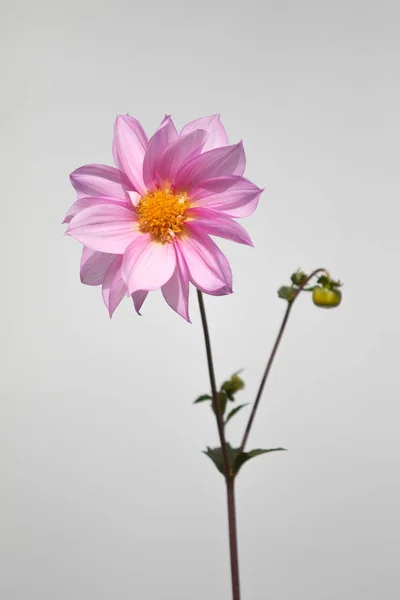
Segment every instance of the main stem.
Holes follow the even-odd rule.
[[[223,416],[221,410],[220,404],[218,400],[218,395],[212,356],[211,344],[207,321],[204,303],[202,294],[198,289],[197,291],[200,311],[204,335],[210,381],[212,394],[212,402],[216,418],[221,447],[223,464],[225,477],[229,478],[229,461],[225,437]]]
[[[212,356],[211,344],[206,315],[202,293],[197,289],[198,299],[203,329],[212,396],[212,401],[217,423],[218,430],[221,446],[222,458],[227,491],[228,520],[230,551],[232,594],[233,600],[240,600],[240,587],[236,519],[234,478],[231,477],[224,426],[224,421],[219,402]]]
[[[239,568],[238,552],[237,533],[236,519],[235,496],[235,478],[226,479],[227,491],[228,519],[229,530],[230,550],[231,571],[232,589],[232,594],[233,600],[240,600],[240,591]]]

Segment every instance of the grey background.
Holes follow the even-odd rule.
[[[208,389],[203,342],[195,295],[191,293],[191,327],[170,310],[157,292],[151,295],[139,319],[127,300],[109,322],[99,289],[82,286],[78,276],[80,245],[63,235],[60,223],[75,196],[67,177],[74,168],[92,162],[111,164],[112,124],[117,113],[131,112],[151,134],[165,113],[171,113],[179,126],[199,116],[220,111],[232,143],[243,138],[248,160],[247,176],[266,189],[257,212],[245,222],[256,249],[221,242],[233,267],[235,294],[226,298],[206,298],[219,381],[242,366],[247,384],[241,400],[251,402],[285,306],[275,293],[296,267],[326,266],[346,283],[342,309],[330,312],[315,309],[307,296],[298,302],[252,433],[249,447],[283,445],[290,452],[260,457],[245,468],[238,481],[238,512],[243,600],[317,600],[398,598],[399,488],[399,281],[398,209],[399,101],[399,14],[397,2],[249,1],[156,2],[73,0],[63,3],[39,1],[2,3],[1,30],[2,90],[1,94],[2,200],[0,247],[2,252],[0,426],[1,497],[0,596],[3,600],[229,599],[230,592],[223,480],[200,451],[217,440],[215,425],[206,406],[192,407],[191,400]],[[229,426],[231,441],[238,443],[245,414]]]

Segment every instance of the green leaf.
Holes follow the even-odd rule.
[[[230,411],[227,416],[225,422],[225,424],[236,414],[244,407],[248,405],[249,405],[249,403],[245,403],[240,405],[239,405]]]
[[[331,290],[335,289],[339,287],[342,287],[343,284],[338,280],[334,280],[329,277],[326,275],[322,275],[318,278],[317,283],[321,284],[322,286]]]
[[[225,414],[226,406],[227,406],[228,396],[224,391],[220,391],[218,394],[218,399],[221,412],[222,416]]]
[[[244,463],[256,456],[270,452],[285,451],[285,448],[265,449],[255,449],[249,452],[240,452],[240,448],[232,448],[228,442],[227,445],[227,450],[230,474],[231,477],[235,477]],[[207,447],[207,451],[203,451],[214,463],[220,473],[224,474],[222,455],[221,447],[213,448]]]
[[[294,300],[296,291],[295,288],[287,286],[282,286],[278,291],[278,297],[287,300],[288,302],[292,302]]]
[[[234,394],[229,389],[225,389],[223,385],[222,388],[226,395],[229,400],[229,401],[234,402],[235,398],[234,399]]]
[[[222,452],[220,447],[214,448],[207,447],[207,451],[203,451],[214,463],[220,473],[224,474]],[[227,452],[228,456],[229,466],[232,467],[235,459],[235,450],[231,447],[229,443],[227,443]]]
[[[326,287],[329,285],[330,281],[330,279],[324,274],[318,278],[317,283],[321,284],[322,286]]]
[[[283,448],[276,448],[272,449],[255,449],[249,452],[245,452],[237,453],[234,462],[234,467],[235,473],[238,473],[243,464],[249,460],[253,458],[262,454],[279,451],[287,451]]]
[[[193,402],[194,404],[199,403],[208,400],[212,400],[212,397],[210,395],[206,394],[200,396]]]
[[[202,452],[206,455],[211,459],[219,471],[223,474],[224,474],[223,468],[222,457],[221,448],[215,448],[213,449],[207,446],[207,450]]]
[[[222,417],[223,416],[225,412],[228,399],[228,396],[225,391],[219,391],[217,397]],[[214,410],[214,406],[212,405],[213,410]]]

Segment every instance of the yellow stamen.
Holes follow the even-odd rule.
[[[171,190],[166,188],[149,192],[140,200],[137,206],[137,210],[139,218],[139,228],[144,233],[150,233],[161,243],[171,242],[177,234],[181,232],[185,218],[185,212],[189,204],[188,197],[186,192],[176,194]]]

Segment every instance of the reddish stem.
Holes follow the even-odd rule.
[[[197,292],[204,335],[210,381],[212,393],[212,401],[220,439],[224,472],[227,488],[228,521],[229,533],[230,556],[231,568],[232,592],[233,600],[240,600],[239,570],[235,505],[234,480],[231,476],[225,434],[223,417],[218,399],[218,395],[212,356],[211,344],[206,315],[202,293],[198,289]]]
[[[277,336],[270,356],[269,358],[263,375],[260,384],[255,400],[245,431],[239,451],[243,452],[247,442],[255,416],[264,388],[267,379],[286,327],[290,314],[294,302],[300,293],[313,277],[322,272],[328,272],[323,268],[318,268],[311,273],[308,277],[299,287],[296,291],[292,300],[288,302],[288,305],[285,313]]]

